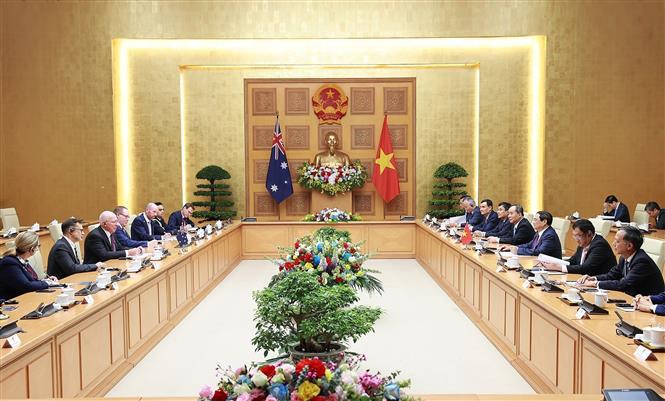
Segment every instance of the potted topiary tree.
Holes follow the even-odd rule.
[[[467,184],[460,182],[454,182],[453,180],[458,178],[467,177],[469,173],[461,166],[453,162],[450,162],[438,167],[434,174],[436,180],[432,194],[435,198],[430,201],[430,204],[433,208],[427,212],[430,216],[438,218],[447,218],[461,215],[465,212],[458,207],[459,201],[459,197],[468,193],[464,190]]]
[[[217,181],[229,179],[231,178],[230,174],[221,167],[214,165],[210,165],[201,169],[196,175],[197,179],[207,180],[209,184],[198,184],[197,187],[202,189],[194,192],[194,195],[199,196],[209,197],[210,201],[196,201],[192,203],[196,206],[208,207],[210,210],[198,210],[193,213],[193,217],[205,220],[226,220],[235,216],[237,212],[234,210],[224,210],[233,206],[234,202],[228,199],[221,199],[219,198],[231,196],[230,185],[217,183]]]
[[[295,362],[303,358],[317,357],[323,360],[339,360],[339,354],[345,350],[344,344],[357,339],[373,330],[373,326],[383,312],[378,308],[354,305],[359,299],[354,289],[347,285],[322,285],[315,274],[300,270],[294,270],[261,291],[255,292],[253,296],[257,306],[254,319],[257,332],[251,342],[258,350],[263,350],[265,356],[270,351],[288,351]]]

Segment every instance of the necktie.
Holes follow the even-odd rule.
[[[115,233],[110,235],[110,239],[112,251],[116,251],[115,234]]]
[[[149,217],[145,216],[145,219],[147,222],[148,229],[149,235],[152,235],[152,228],[151,221],[147,218]]]
[[[582,254],[580,260],[580,264],[583,264],[587,254],[587,248],[584,248],[582,252]]]
[[[537,235],[532,246],[532,250],[535,250],[539,244],[541,236],[537,234]]]
[[[34,280],[38,280],[38,275],[30,265],[28,262],[26,262],[25,267],[26,270],[32,278]]]
[[[77,262],[79,265],[81,262],[81,260],[77,250],[77,247],[75,246],[73,247]]]
[[[624,264],[623,275],[624,277],[627,276],[629,269],[629,264],[630,264],[628,260],[625,260]]]

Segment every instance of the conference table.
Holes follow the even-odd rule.
[[[117,289],[104,290],[92,295],[92,304],[81,304],[39,320],[18,320],[18,324],[25,332],[18,335],[21,343],[15,348],[0,348],[0,399],[97,397],[103,396],[205,297],[242,259],[259,259],[276,255],[276,246],[289,246],[297,238],[324,225],[304,222],[235,222],[219,233],[215,233],[183,253],[174,248],[169,257],[117,283]],[[420,222],[385,222],[338,223],[335,228],[350,231],[353,241],[364,241],[363,250],[378,258],[416,258],[438,284],[458,305],[537,392],[566,394],[568,398],[550,396],[494,396],[466,395],[456,398],[440,395],[423,396],[425,400],[472,399],[597,399],[602,387],[650,387],[665,394],[665,354],[657,353],[657,360],[641,362],[633,354],[637,346],[629,339],[615,334],[614,305],[607,305],[610,315],[593,315],[587,320],[576,320],[576,308],[563,303],[556,294],[543,292],[538,288],[523,288],[524,280],[514,271],[496,272],[496,255],[478,255]],[[8,312],[10,319],[0,322],[3,326],[32,311],[41,303],[53,302],[59,291],[52,293],[30,293],[17,297],[18,309]],[[665,318],[639,312],[624,312],[625,320],[641,328],[655,323],[665,324]],[[78,274],[63,280],[78,290],[97,277],[95,272]],[[128,261],[109,261],[108,266],[123,269]],[[625,294],[611,293],[609,297],[629,299]],[[571,396],[575,393],[586,393],[594,396]],[[574,274],[560,279],[574,279]]]

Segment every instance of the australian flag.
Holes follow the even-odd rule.
[[[269,194],[274,198],[277,203],[280,203],[287,198],[293,193],[293,187],[288,163],[278,117],[275,124],[274,134],[272,144],[266,181],[266,188]]]

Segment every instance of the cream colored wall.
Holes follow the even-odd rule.
[[[635,202],[656,199],[664,203],[665,166],[661,161],[664,142],[664,7],[662,2],[553,2],[491,1],[427,3],[393,2],[380,5],[360,2],[338,3],[333,13],[328,3],[152,2],[29,2],[7,1],[0,4],[1,20],[0,189],[0,207],[16,206],[23,222],[45,222],[74,214],[90,218],[116,203],[111,66],[111,40],[115,38],[188,38],[441,37],[547,35],[546,125],[544,179],[544,206],[559,215],[576,210],[586,214],[596,214],[603,197],[613,191],[632,208]],[[141,136],[134,145],[142,149],[151,144],[159,150],[137,155],[137,160],[147,171],[136,171],[138,188],[151,187],[134,195],[137,205],[156,198],[166,201],[169,208],[177,208],[180,198],[179,178],[161,167],[166,163],[179,169],[179,116],[139,103],[158,94],[175,105],[180,101],[169,88],[154,87],[161,75],[142,74],[147,93],[137,93],[137,104],[151,113],[137,115],[148,135]],[[518,120],[495,117],[481,125],[481,133],[496,141],[505,135],[505,142],[496,144],[497,151],[481,145],[481,159],[499,175],[480,182],[481,196],[503,197],[506,192],[520,198],[523,185],[506,177],[512,161],[527,156],[521,151],[510,159],[500,155],[523,146],[505,132],[521,131]],[[417,170],[418,188],[431,171]],[[481,117],[493,105],[481,98]],[[419,211],[430,194],[419,192]],[[497,187],[495,195],[482,190]],[[442,155],[441,162],[447,161],[452,155]],[[154,60],[139,61],[149,66]],[[418,104],[419,114],[426,109]]]

